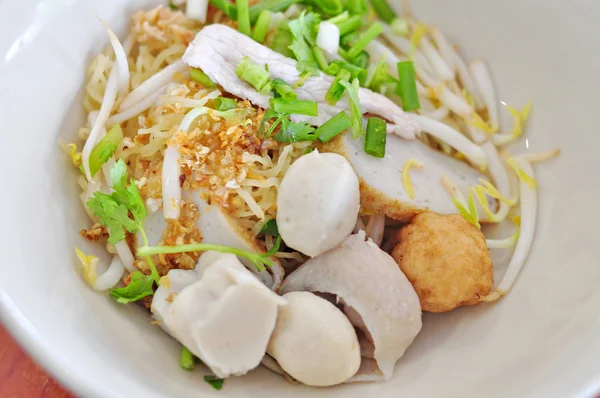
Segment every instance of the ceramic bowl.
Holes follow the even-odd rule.
[[[443,315],[425,314],[423,330],[397,366],[394,379],[382,384],[354,384],[321,390],[292,384],[262,368],[247,376],[228,380],[223,391],[214,391],[202,380],[203,368],[189,374],[178,367],[178,344],[149,322],[149,315],[136,306],[122,306],[88,288],[76,270],[73,246],[86,246],[77,233],[87,220],[77,195],[75,174],[58,143],[72,141],[84,119],[81,103],[85,66],[108,41],[96,16],[100,16],[123,37],[132,12],[157,2],[137,0],[0,0],[0,73],[1,181],[0,208],[6,209],[1,227],[0,318],[16,338],[42,365],[76,394],[87,397],[264,397],[382,397],[592,397],[600,389],[600,234],[595,230],[599,223],[600,187],[597,174],[600,169],[600,141],[596,111],[600,65],[600,2],[593,0],[515,0],[493,1],[471,0],[414,0],[414,12],[422,19],[441,28],[471,58],[482,57],[490,64],[501,100],[520,106],[532,99],[534,108],[528,132],[519,150],[535,152],[561,147],[561,157],[536,167],[540,194],[537,233],[529,259],[512,292],[496,304],[464,308]]]

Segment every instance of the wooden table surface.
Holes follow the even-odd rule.
[[[73,396],[64,389],[41,369],[18,345],[5,329],[0,324],[0,398],[73,398]]]

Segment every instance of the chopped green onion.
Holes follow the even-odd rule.
[[[308,2],[313,5],[321,9],[324,14],[331,16],[336,16],[342,12],[344,7],[341,0],[309,0]]]
[[[367,154],[378,158],[382,158],[385,156],[386,134],[386,124],[383,119],[372,117],[374,118],[368,118],[364,149]]]
[[[204,377],[204,381],[210,385],[216,390],[221,390],[224,382],[224,379],[218,378],[215,376],[211,375],[207,375],[205,376]]]
[[[249,9],[248,0],[236,0],[237,13],[238,17],[237,22],[238,20],[238,31],[248,36],[251,34],[250,25]]]
[[[395,35],[402,36],[407,36],[409,32],[409,27],[408,22],[406,19],[402,18],[395,18],[390,25],[390,27],[392,31]]]
[[[397,64],[398,70],[399,82],[397,86],[397,93],[401,98],[404,111],[411,111],[418,110],[420,107],[419,97],[417,91],[414,66],[412,61],[404,61]]]
[[[237,107],[237,102],[235,99],[222,97],[218,97],[213,100],[214,108],[218,111],[227,111],[233,109]]]
[[[260,13],[264,10],[268,10],[274,12],[283,11],[290,7],[293,4],[301,2],[303,0],[264,0],[266,1],[261,1],[249,8],[249,12],[250,22],[254,25],[259,17]]]
[[[319,127],[315,132],[319,140],[324,143],[328,142],[330,140],[351,126],[352,122],[350,118],[345,111],[342,111],[330,119]]]
[[[338,72],[339,72],[341,68],[340,67],[337,63],[333,62],[332,62],[325,71],[325,73],[332,76],[336,76]]]
[[[267,32],[269,28],[271,19],[274,14],[269,10],[263,10],[259,15],[258,19],[253,31],[252,35],[252,39],[260,43],[263,43]]]
[[[353,59],[352,64],[359,67],[364,69],[368,66],[369,60],[369,55],[366,51],[362,51],[358,56]]]
[[[351,73],[345,69],[341,69],[336,76],[325,97],[326,102],[330,105],[335,105],[341,98],[345,90],[344,86],[339,83],[342,81],[349,82],[351,78]]]
[[[272,87],[276,97],[282,97],[285,101],[289,101],[296,100],[297,96],[292,87],[280,78],[277,78],[272,81]]]
[[[183,345],[181,349],[180,360],[180,365],[182,369],[190,371],[194,369],[195,365],[195,360],[194,355],[190,352],[188,348],[184,346]]]
[[[305,149],[303,153],[303,155],[306,155],[314,151],[314,148],[310,147],[309,147]]]
[[[366,80],[367,76],[367,70],[343,61],[335,60],[331,63],[337,65],[339,69],[343,69],[349,71],[351,75],[351,80],[358,78],[361,84]]]
[[[384,31],[383,25],[380,23],[374,23],[368,28],[352,46],[348,51],[347,56],[347,60],[352,60],[358,56],[367,46],[367,45]]]
[[[327,22],[329,22],[335,24],[342,22],[348,19],[350,15],[349,15],[348,11],[344,11],[344,12],[338,15],[327,20]]]
[[[359,33],[355,31],[348,33],[341,37],[340,41],[340,45],[345,48],[348,49],[356,42],[359,37]]]
[[[237,10],[235,5],[226,0],[209,0],[210,4],[211,4],[216,8],[224,12],[229,18],[233,20],[237,20]]]
[[[253,86],[257,91],[262,92],[266,92],[270,91],[271,86],[270,81],[270,76],[269,72],[265,70],[265,68],[253,63],[246,56],[242,61],[235,69],[236,75],[241,79]]]
[[[196,68],[192,68],[190,72],[190,77],[195,81],[199,83],[205,87],[210,88],[216,87],[216,84],[212,82],[208,76],[202,71],[201,70]]]
[[[90,153],[89,164],[90,173],[93,177],[100,169],[113,155],[119,144],[123,138],[123,133],[121,127],[116,123],[108,132],[96,145]]]
[[[345,6],[348,11],[352,14],[357,15],[366,15],[368,12],[368,6],[366,0],[347,0]]]
[[[321,70],[325,70],[328,68],[329,64],[325,55],[322,49],[316,46],[314,48],[313,46],[313,51],[315,59]]]
[[[293,35],[290,29],[288,24],[284,21],[278,28],[271,45],[271,49],[289,58],[293,57],[294,55],[293,51],[289,48],[293,41]]]
[[[374,63],[369,66],[367,79],[364,86],[375,92],[381,92],[382,85],[394,79],[388,73],[389,68],[387,63],[385,53],[381,58],[376,64]]]
[[[359,81],[356,77],[351,84],[345,81],[340,81],[340,84],[344,86],[350,98],[350,105],[352,125],[352,132],[355,139],[362,135],[363,135],[362,120],[362,113],[361,106],[358,94],[359,88]]]
[[[379,17],[385,22],[389,24],[396,18],[396,14],[390,6],[387,0],[370,0],[373,8]]]
[[[296,100],[286,101],[282,98],[274,98],[270,100],[271,109],[278,113],[295,114],[311,116],[318,116],[318,103],[314,101],[304,100]]]
[[[179,11],[179,8],[174,4],[172,0],[169,0],[169,6],[170,10],[175,11]]]
[[[343,36],[348,33],[356,30],[361,27],[362,23],[362,17],[357,15],[356,15],[340,22],[336,23],[340,31],[340,36]]]

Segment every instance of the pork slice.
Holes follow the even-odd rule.
[[[216,24],[204,27],[197,35],[183,56],[183,61],[190,66],[199,68],[226,91],[241,98],[247,99],[254,104],[263,108],[268,108],[271,95],[257,92],[254,88],[237,77],[235,69],[246,56],[255,64],[268,66],[268,70],[273,78],[279,78],[293,86],[300,78],[296,61],[284,56],[253,40],[249,37],[225,25]],[[364,88],[359,88],[359,96],[362,112],[382,117],[388,121],[388,132],[396,134],[405,139],[414,139],[420,129],[417,123],[397,105],[386,97]],[[325,96],[333,81],[333,77],[320,72],[318,76],[311,77],[295,90],[299,99],[316,101],[319,105],[319,114],[315,117],[292,115],[292,121],[305,121],[318,127],[343,110],[350,111],[349,102],[345,97],[334,106],[329,105],[325,100]]]

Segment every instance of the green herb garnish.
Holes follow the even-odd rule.
[[[195,81],[208,88],[212,88],[216,87],[216,84],[212,82],[208,76],[202,71],[201,70],[196,68],[192,68],[190,72],[190,77]]]
[[[96,145],[90,153],[89,161],[90,173],[92,177],[96,174],[105,163],[112,157],[123,137],[123,133],[121,127],[117,124],[112,127],[108,132]]]
[[[404,62],[399,62],[397,66],[398,70],[399,82],[397,86],[397,94],[401,97],[403,109],[406,111],[412,111],[420,109],[420,103],[416,85],[415,73],[414,66],[412,61],[406,61]]]
[[[195,367],[196,360],[195,357],[187,347],[183,346],[181,347],[180,360],[180,367],[185,370],[190,371],[192,371]]]
[[[367,154],[378,158],[382,158],[385,156],[386,134],[386,124],[383,119],[372,117],[373,118],[368,118],[364,149]]]
[[[215,376],[211,375],[207,375],[205,376],[204,377],[204,381],[210,385],[216,390],[221,390],[224,382],[224,379],[218,378]]]
[[[340,81],[340,84],[345,87],[347,93],[350,99],[350,105],[352,125],[352,132],[355,139],[362,135],[363,135],[362,120],[362,112],[358,94],[359,88],[360,88],[358,79],[356,77],[351,84],[345,81]]]
[[[271,77],[268,71],[264,68],[250,61],[248,57],[245,57],[236,68],[235,71],[238,77],[253,86],[258,91],[264,93],[270,91],[271,87],[270,81]]]
[[[315,132],[319,140],[324,143],[328,142],[330,140],[348,128],[352,125],[352,121],[345,111],[342,111],[330,119],[319,127]]]

